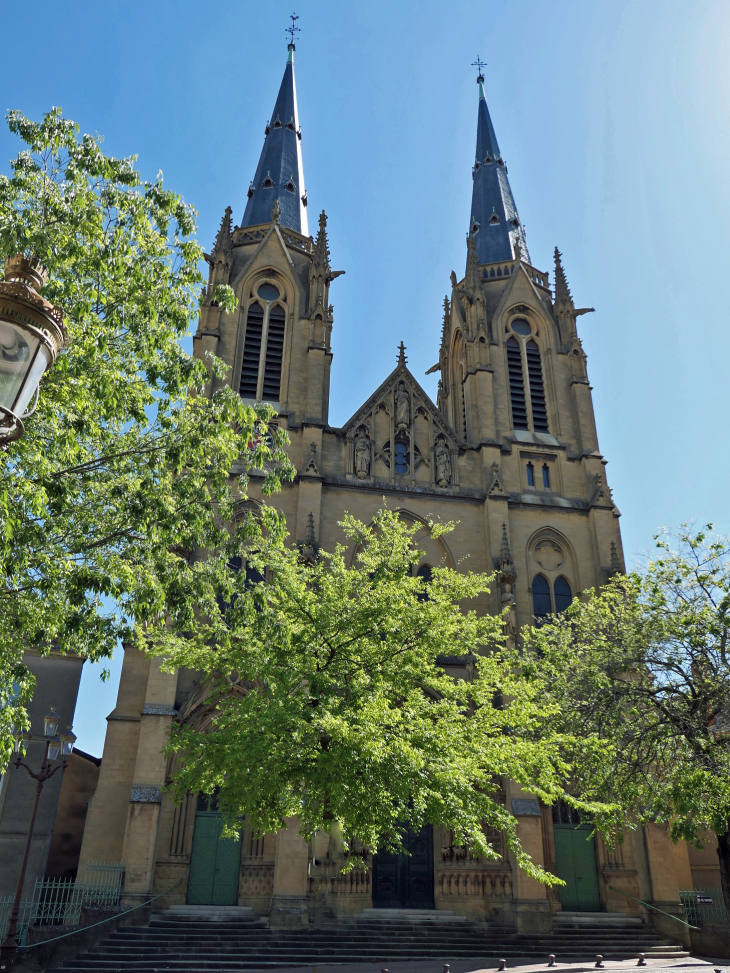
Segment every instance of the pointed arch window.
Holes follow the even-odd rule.
[[[422,590],[418,592],[417,597],[419,601],[424,602],[429,600],[429,597],[427,587],[432,581],[432,569],[427,563],[419,567],[416,573],[416,577],[422,580],[424,586]]]
[[[548,432],[547,414],[540,351],[535,339],[530,339],[526,344],[526,356],[531,398],[533,424],[535,431]]]
[[[531,487],[535,487],[534,472],[534,466],[532,462],[528,462],[526,467],[527,477],[527,485]]]
[[[239,391],[241,396],[247,398],[257,398],[258,380],[264,320],[264,309],[257,301],[249,307],[247,316],[243,358]]]
[[[282,371],[286,326],[286,311],[281,302],[280,289],[267,281],[259,286],[256,292],[258,297],[249,307],[247,312],[239,390],[241,396],[252,400],[278,402],[281,396]]]
[[[506,353],[512,412],[513,428],[530,430],[536,432],[549,432],[547,409],[540,348],[534,337],[532,325],[525,318],[519,318],[510,322],[506,344]]]
[[[522,358],[520,345],[515,337],[511,335],[506,342],[507,352],[507,360],[512,410],[513,425],[514,429],[528,429],[526,400],[523,375]]]
[[[565,577],[561,576],[554,582],[554,590],[555,610],[557,614],[568,608],[572,601],[572,592],[570,584]]]
[[[532,585],[533,613],[536,619],[541,619],[549,616],[552,612],[552,607],[549,581],[542,575],[537,575],[533,580]]]
[[[557,578],[552,586],[546,577],[540,574],[533,578],[531,589],[533,601],[533,614],[538,622],[555,612],[559,613],[568,608],[573,599],[571,586],[567,579],[562,575]]]
[[[286,317],[284,309],[280,305],[276,305],[269,310],[267,341],[262,394],[262,399],[269,401],[278,401],[280,396],[281,377]]]

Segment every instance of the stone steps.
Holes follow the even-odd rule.
[[[154,915],[148,926],[120,926],[104,941],[50,973],[162,973],[236,973],[248,970],[336,963],[381,963],[422,959],[454,960],[482,958],[496,964],[496,958],[546,958],[550,952],[561,958],[593,957],[598,953],[611,958],[629,958],[643,952],[650,956],[670,958],[688,955],[680,947],[662,940],[656,932],[631,916],[563,917],[552,934],[503,931],[446,913],[435,920],[422,914],[366,910],[354,920],[301,929],[268,929],[251,912],[213,908],[203,912],[179,907]]]

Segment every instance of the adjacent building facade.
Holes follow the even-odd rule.
[[[22,660],[36,678],[36,688],[28,708],[31,735],[24,760],[35,772],[40,769],[47,741],[44,735],[44,715],[54,708],[61,717],[60,733],[72,725],[84,659],[74,655],[63,655],[54,649],[45,656],[29,649]],[[28,834],[29,823],[36,794],[36,783],[23,767],[15,768],[11,763],[0,779],[0,898],[15,894]],[[36,880],[45,878],[59,806],[59,796],[70,787],[64,778],[68,772],[59,770],[44,784],[40,797],[30,850],[23,893],[24,898],[31,899]]]
[[[567,606],[575,593],[601,584],[624,565],[617,509],[606,478],[606,461],[599,449],[587,370],[576,320],[589,309],[576,307],[556,248],[552,280],[532,263],[479,76],[477,139],[465,274],[452,274],[444,306],[440,346],[433,349],[440,381],[435,404],[410,371],[404,347],[393,348],[394,369],[340,429],[330,425],[328,410],[334,317],[329,288],[340,272],[332,268],[323,211],[314,236],[309,236],[292,45],[243,216],[235,227],[228,208],[210,256],[209,295],[217,284],[231,284],[241,303],[230,315],[207,299],[195,338],[195,355],[217,354],[230,366],[226,380],[249,402],[271,401],[291,439],[290,454],[299,475],[275,500],[286,515],[292,538],[309,553],[345,540],[338,523],[346,510],[367,521],[386,500],[408,520],[424,524],[434,515],[458,524],[448,537],[433,541],[425,530],[417,539],[425,553],[418,570],[468,561],[470,569],[497,573],[497,583],[480,610],[495,613],[508,606],[510,631]],[[341,875],[344,850],[336,834],[320,834],[308,845],[296,834],[296,821],[278,834],[260,837],[245,830],[238,842],[220,839],[221,818],[205,799],[192,795],[178,808],[164,789],[169,769],[160,753],[172,720],[203,719],[205,689],[194,672],[167,673],[132,649],[126,651],[117,705],[110,716],[98,788],[90,807],[80,860],[123,860],[127,901],[139,901],[180,882],[164,902],[250,905],[277,925],[294,925],[353,914],[366,906],[441,908],[522,929],[549,929],[559,909],[633,911],[642,908],[621,891],[679,914],[678,888],[692,888],[688,849],[671,843],[660,826],[632,832],[614,853],[576,827],[566,808],[543,808],[534,797],[505,780],[505,800],[518,818],[521,841],[533,858],[567,880],[562,892],[551,891],[519,871],[497,833],[491,839],[503,855],[499,861],[480,861],[439,827],[408,836],[412,857],[378,855],[368,871]],[[466,676],[469,659],[456,656],[443,661],[450,673]]]

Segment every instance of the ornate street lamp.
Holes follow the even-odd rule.
[[[29,824],[29,830],[13,905],[5,938],[0,946],[0,961],[13,959],[17,950],[16,936],[22,893],[40,796],[44,783],[59,770],[64,770],[67,765],[67,757],[71,755],[76,737],[69,727],[66,733],[59,735],[57,733],[61,718],[53,708],[44,718],[44,735],[46,739],[45,753],[39,772],[35,773],[19,756],[14,762],[16,768],[25,767],[31,777],[37,781],[35,800]],[[15,731],[15,751],[19,754],[25,742],[26,748],[31,737],[30,733]],[[52,766],[61,753],[62,762]]]
[[[62,322],[63,312],[37,293],[47,280],[47,272],[37,259],[19,254],[5,259],[5,281],[0,283],[0,447],[20,438],[24,433],[23,419],[34,411],[40,382],[43,375],[54,362],[58,353],[66,343],[66,332]]]

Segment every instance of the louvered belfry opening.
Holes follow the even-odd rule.
[[[527,412],[523,374],[521,350],[517,338],[509,337],[506,343],[509,380],[513,420],[513,427],[517,429],[528,429]]]
[[[269,310],[268,330],[262,396],[263,400],[278,401],[280,396],[281,378],[286,317],[284,309],[277,304]]]
[[[533,429],[539,432],[549,432],[540,350],[536,342],[531,338],[526,345],[526,353],[532,409]]]
[[[247,317],[243,359],[239,392],[242,397],[255,399],[257,395],[259,368],[264,318],[264,309],[256,302],[249,307]]]

